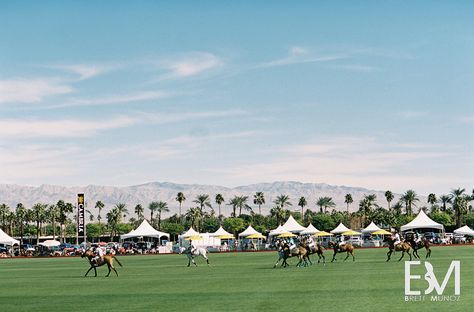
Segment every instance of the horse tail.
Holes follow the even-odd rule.
[[[120,261],[119,261],[117,257],[112,258],[115,259],[120,266],[122,267],[122,265]]]

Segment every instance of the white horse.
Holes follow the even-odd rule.
[[[180,247],[179,250],[179,254],[185,253],[188,258],[189,261],[187,266],[189,267],[191,263],[191,262],[196,266],[195,258],[201,256],[205,259],[208,265],[209,265],[209,261],[207,255],[207,251],[206,249],[202,247],[197,247],[191,248]]]

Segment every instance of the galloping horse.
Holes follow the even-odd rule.
[[[309,255],[307,248],[302,244],[290,250],[289,245],[282,241],[277,245],[279,257],[277,261],[274,265],[274,269],[280,261],[283,260],[282,265],[284,267],[290,266],[289,265],[286,260],[291,257],[298,257],[299,261],[296,266],[298,267],[303,266],[307,266],[309,260],[310,264]]]
[[[317,254],[318,256],[318,263],[320,263],[322,257],[323,261],[323,264],[325,264],[324,247],[320,244],[316,242],[309,242],[307,239],[303,240],[303,246],[307,249],[308,253],[308,259],[311,264],[312,264],[311,259],[310,261],[309,255],[313,254]]]
[[[408,242],[411,246],[413,250],[413,253],[414,257],[420,259],[417,250],[424,248],[425,248],[427,253],[425,258],[430,258],[431,254],[431,249],[430,247],[431,245],[428,239],[424,238],[423,237],[420,241],[410,240]]]
[[[355,261],[354,250],[355,249],[352,244],[348,243],[342,244],[344,245],[338,245],[340,244],[330,241],[329,242],[329,247],[332,247],[334,252],[333,257],[331,261],[332,262],[336,260],[336,254],[339,253],[347,252],[347,257],[343,260],[346,261],[350,254],[353,258],[353,261]]]
[[[395,239],[393,238],[386,238],[385,241],[387,241],[389,250],[387,253],[387,263],[391,258],[391,254],[395,251],[402,251],[402,255],[398,261],[401,261],[405,254],[406,253],[410,256],[410,260],[411,262],[412,258],[410,251],[412,250],[412,248],[410,244],[406,242],[401,242],[396,245],[394,245]]]
[[[87,257],[91,266],[87,272],[86,273],[84,277],[86,277],[91,270],[94,269],[95,275],[96,278],[97,276],[97,272],[96,268],[106,264],[108,268],[108,273],[106,276],[107,278],[110,274],[112,269],[116,274],[118,278],[118,273],[113,265],[114,258],[121,267],[122,265],[120,262],[116,257],[109,255],[104,256],[102,261],[100,258],[97,262],[92,260],[95,258],[95,254],[92,250],[88,249],[89,250],[84,251],[81,256],[82,258]]]
[[[201,256],[205,259],[208,265],[210,265],[209,260],[207,256],[207,251],[205,248],[201,247],[197,247],[193,249],[192,248],[192,247],[187,248],[183,247],[180,247],[179,252],[179,254],[185,253],[188,258],[188,267],[190,266],[191,262],[196,266],[197,266],[195,259],[196,257]]]

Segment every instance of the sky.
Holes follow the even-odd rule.
[[[0,1],[0,183],[27,185],[51,184],[68,186],[97,185],[129,186],[153,181],[234,186],[276,181],[295,181],[333,184],[403,192],[411,188],[421,194],[447,194],[454,188],[474,189],[474,102],[474,3],[470,1],[251,1],[176,1],[169,3],[154,1]]]

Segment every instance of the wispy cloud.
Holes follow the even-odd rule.
[[[381,69],[379,68],[374,66],[359,64],[343,64],[339,65],[335,65],[332,67],[339,69],[350,71],[359,72],[371,72],[378,71]]]
[[[282,66],[289,65],[306,63],[327,62],[347,58],[347,56],[343,54],[324,55],[320,55],[315,53],[307,48],[296,46],[294,46],[289,49],[288,54],[286,57],[263,63],[256,67],[265,67]]]
[[[10,119],[0,120],[0,137],[11,138],[42,138],[46,137],[53,138],[61,138],[88,137],[96,134],[100,131],[126,127],[133,125],[137,122],[137,118],[123,116],[119,116],[106,120],[101,120],[93,121],[78,119],[46,120],[22,119]]]
[[[17,78],[19,79],[0,80],[0,103],[30,103],[41,102],[43,98],[49,96],[69,93],[73,91],[72,87],[57,79],[45,78],[35,78],[31,79],[23,78]]]
[[[408,120],[415,119],[429,115],[428,114],[428,112],[422,111],[403,111],[398,113],[398,116],[403,119]]]
[[[223,66],[224,64],[221,58],[211,53],[205,52],[196,52],[192,53],[189,53],[183,56],[165,59],[166,60],[151,61],[152,64],[167,72],[157,79],[158,80],[176,79],[193,77],[200,75]]]
[[[130,94],[126,94],[84,99],[72,99],[62,104],[48,106],[49,109],[54,108],[74,107],[81,106],[95,106],[108,105],[130,103],[142,101],[154,100],[164,98],[170,96],[170,93],[163,91],[144,91]]]

